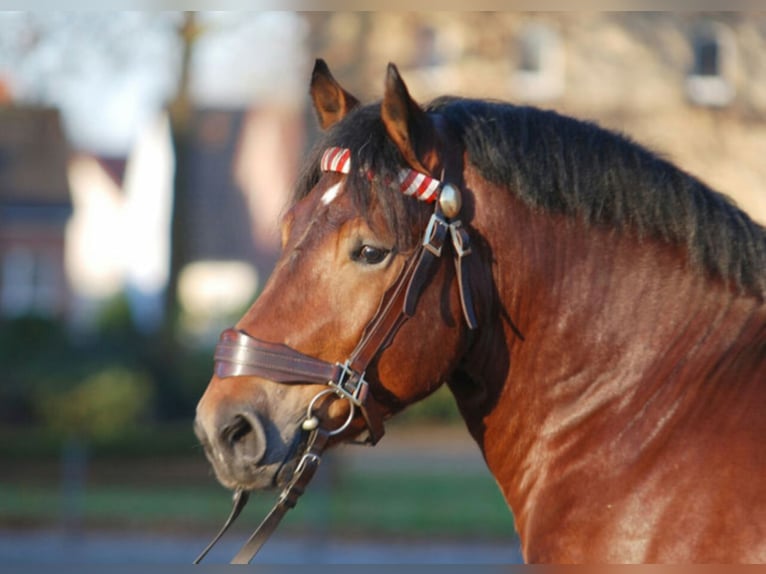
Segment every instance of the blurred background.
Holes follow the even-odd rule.
[[[211,374],[213,346],[221,329],[234,323],[257,295],[278,256],[278,221],[303,157],[318,133],[307,93],[313,58],[324,57],[343,86],[366,102],[380,97],[386,63],[396,62],[414,97],[422,102],[444,93],[500,99],[551,108],[624,132],[730,196],[758,222],[766,221],[766,13],[239,12],[233,13],[132,12],[4,13],[0,13],[0,518],[0,562],[189,562],[219,526],[228,510],[229,494],[216,484],[191,429],[194,408]],[[315,483],[264,550],[263,560],[274,562],[502,562],[519,560],[512,518],[445,390],[396,419],[376,449],[345,447],[329,456]],[[213,559],[227,560],[273,502],[273,494],[258,495]]]

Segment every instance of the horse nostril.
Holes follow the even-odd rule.
[[[243,415],[236,415],[232,421],[232,422],[224,426],[221,431],[221,437],[228,446],[233,448],[235,444],[239,442],[252,432],[253,427]]]
[[[259,461],[264,455],[266,448],[265,434],[258,420],[253,417],[243,413],[234,415],[230,421],[221,427],[219,434],[221,443],[238,457],[246,461],[255,462]]]

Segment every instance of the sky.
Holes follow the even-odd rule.
[[[24,103],[55,106],[61,109],[66,132],[75,149],[117,156],[127,154],[141,129],[152,120],[177,90],[182,47],[175,31],[183,19],[179,12],[0,12],[0,79],[9,86],[15,100]],[[201,106],[239,108],[275,99],[287,105],[302,105],[308,72],[305,42],[308,28],[300,16],[289,12],[205,12],[197,16],[202,29],[192,60],[191,88],[194,102]]]

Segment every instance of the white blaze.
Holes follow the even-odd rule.
[[[338,182],[327,190],[322,196],[321,200],[324,205],[328,205],[336,199],[342,189],[342,182]]]

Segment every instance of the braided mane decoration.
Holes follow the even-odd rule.
[[[412,169],[406,168],[399,172],[400,191],[406,195],[431,204],[438,197],[441,184],[440,180],[436,179]],[[351,153],[349,149],[337,147],[330,147],[324,152],[320,164],[322,171],[346,174],[350,173],[350,167]]]
[[[345,174],[350,173],[350,165],[351,151],[348,149],[337,147],[331,147],[326,150],[323,155],[321,161],[321,169],[325,172],[335,172]]]

